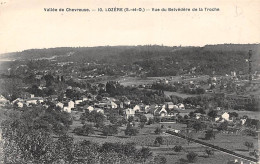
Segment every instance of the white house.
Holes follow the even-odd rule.
[[[132,109],[136,112],[137,111],[141,111],[141,109],[139,105],[134,105],[136,106]]]
[[[167,112],[164,106],[160,108],[158,108],[154,111],[154,115],[159,115],[163,117],[167,115]]]
[[[9,102],[4,96],[0,95],[0,105],[4,105],[8,103]]]
[[[130,108],[129,108],[125,110],[127,120],[130,116],[134,116],[135,114],[135,110]]]
[[[170,110],[174,108],[174,106],[173,102],[165,102],[166,108],[170,109]]]
[[[104,114],[104,110],[99,108],[95,108],[94,110],[98,112],[99,113],[100,113]]]
[[[71,113],[71,108],[70,108],[66,106],[66,107],[63,108],[64,111],[70,113]]]
[[[27,106],[30,104],[35,104],[44,102],[43,98],[41,97],[32,97],[34,98],[27,99],[26,102]]]
[[[63,110],[66,112],[71,113],[71,109],[74,108],[74,104],[76,104],[72,101],[70,101],[64,105]]]
[[[118,107],[116,103],[112,101],[111,102],[111,108],[114,109]]]
[[[229,114],[226,112],[224,112],[221,116],[223,119],[229,121]]]
[[[162,116],[163,117],[167,115],[167,112],[165,108],[162,108],[159,113],[161,117]]]
[[[178,105],[179,110],[180,109],[185,110],[185,108],[184,104],[180,103]]]
[[[60,102],[59,101],[56,105],[56,107],[60,107],[62,109],[64,106],[64,104]]]
[[[241,126],[242,125],[244,125],[246,121],[246,119],[240,119]]]
[[[20,108],[21,108],[25,105],[21,102],[17,102],[17,106]]]
[[[74,108],[75,107],[74,104],[76,104],[72,101],[69,101],[68,104],[69,109],[70,108]]]
[[[150,106],[148,105],[147,104],[144,108],[145,113],[148,113],[150,110]]]
[[[75,100],[75,104],[77,104],[77,105],[81,103],[82,102],[84,101],[82,100]]]
[[[90,110],[88,111],[91,112],[95,109],[91,106],[90,106],[86,109]]]
[[[88,96],[87,98],[84,94],[82,97],[82,101],[87,101],[88,100]]]
[[[179,106],[175,105],[173,105],[173,109],[176,110],[180,109],[179,108]]]

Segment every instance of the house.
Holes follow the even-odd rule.
[[[242,125],[244,125],[246,121],[246,119],[240,119],[241,126]]]
[[[135,117],[134,116],[135,114],[135,110],[130,108],[129,108],[125,110],[126,117],[127,119],[131,116]]]
[[[223,119],[229,121],[229,114],[226,112],[224,112],[221,116]]]
[[[88,97],[87,97],[84,95],[81,97],[82,101],[87,101],[88,99]]]
[[[120,106],[119,104],[120,108],[124,109],[122,108],[124,108],[124,103],[122,102],[120,102]]]
[[[181,130],[169,128],[166,129],[169,131],[171,131],[176,133],[180,133]]]
[[[184,110],[185,110],[185,108],[184,104],[180,103],[178,104],[177,104],[179,109]]]
[[[131,101],[129,100],[125,100],[124,103],[126,105],[130,105]]]
[[[71,109],[75,107],[74,105],[76,104],[72,101],[68,101],[70,102],[65,103],[63,109],[65,112],[71,113]]]
[[[150,106],[148,105],[147,104],[144,108],[144,112],[147,113],[150,111]]]
[[[44,99],[41,97],[34,97],[26,100],[26,104],[27,106],[31,104],[36,104],[44,102]]]
[[[157,109],[159,106],[156,104],[152,104],[154,105],[150,105],[149,112],[150,113],[154,115],[154,113]]]
[[[136,112],[140,112],[141,110],[140,106],[138,105],[134,105],[136,106],[132,109]]]
[[[90,106],[86,109],[90,110],[88,111],[91,112],[95,109],[91,106]]]
[[[70,108],[67,106],[66,105],[63,109],[65,112],[70,113],[71,113],[71,108]]]
[[[21,108],[25,105],[21,102],[18,102],[16,103],[19,108]]]
[[[174,105],[173,102],[165,102],[166,108],[170,110],[173,109]]]
[[[200,113],[196,113],[195,119],[200,119],[201,117]]]
[[[75,104],[77,105],[81,103],[82,102],[84,101],[82,100],[75,100]]]
[[[75,103],[73,101],[69,101],[68,104],[69,109],[70,108],[74,108],[75,106],[74,107]]]
[[[60,102],[59,101],[56,105],[56,107],[60,107],[62,109],[64,106],[64,104]]]
[[[0,95],[0,106],[3,105],[4,105],[10,102],[4,97],[5,96]]]
[[[99,108],[95,108],[94,110],[98,112],[99,113],[100,113],[104,114],[104,110]]]
[[[115,102],[111,101],[111,108],[114,109],[118,107],[118,106]]]
[[[167,115],[167,111],[166,111],[165,107],[159,107],[161,108],[157,108],[154,112],[154,115],[158,115],[162,117],[165,117]]]

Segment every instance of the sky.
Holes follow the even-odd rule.
[[[229,0],[221,1],[209,0],[205,1],[197,0],[133,0],[129,1],[123,0],[33,0],[0,0],[0,53],[12,52],[35,48],[68,47],[82,47],[125,45],[139,45],[154,44],[172,46],[201,46],[209,44],[238,43],[242,44],[247,43],[260,43],[260,0]],[[97,10],[97,8],[114,8],[112,7],[127,8],[143,8],[147,9],[158,8],[200,8],[219,8],[221,11],[173,12],[154,12],[150,11],[142,12],[99,12],[95,11],[87,12],[45,12],[44,8],[80,8],[88,8]]]

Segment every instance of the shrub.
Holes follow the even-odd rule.
[[[211,140],[209,139],[215,138],[215,134],[213,130],[207,130],[205,133],[205,139],[207,140]]]
[[[90,134],[94,134],[94,130],[92,125],[82,125],[84,126],[75,128],[73,132],[74,132],[78,135],[84,135],[88,136]]]
[[[141,150],[139,150],[137,154],[139,154],[135,157],[137,157],[137,160],[145,163],[148,158],[152,157],[152,153],[150,148],[146,147],[142,147]]]
[[[249,129],[246,129],[242,131],[242,134],[255,137],[257,136],[257,132],[253,130]]]
[[[142,121],[139,125],[141,129],[144,128],[145,123],[143,122]]]
[[[208,157],[211,155],[214,155],[214,151],[210,149],[205,149],[205,153],[209,156]]]
[[[254,148],[254,144],[251,142],[246,141],[245,143],[244,141],[244,145],[248,148],[248,152],[250,148]]]
[[[173,148],[175,152],[180,152],[183,148],[181,147],[183,146],[177,145]]]
[[[158,134],[162,133],[162,131],[160,127],[157,127],[154,132],[156,133],[154,134]]]
[[[167,162],[167,161],[166,157],[159,155],[158,155],[154,157],[154,164],[166,164]]]
[[[150,125],[154,123],[154,119],[150,118],[149,119],[147,123],[147,125]]]
[[[196,162],[197,160],[197,156],[199,155],[194,152],[188,152],[188,154],[186,156],[188,161],[192,163]]]
[[[138,134],[140,132],[135,128],[133,127],[129,124],[128,124],[125,131],[125,135],[132,136],[134,136]]]
[[[154,144],[159,144],[159,146],[163,144],[163,139],[160,135],[158,138],[157,136],[154,142]]]
[[[109,135],[113,135],[118,133],[118,127],[115,125],[106,125],[108,126],[104,126],[102,130],[103,135],[108,136]]]

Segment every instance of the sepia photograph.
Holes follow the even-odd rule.
[[[260,0],[101,0],[0,0],[0,164],[191,164],[259,164],[260,107]]]

